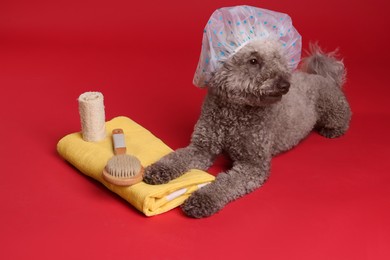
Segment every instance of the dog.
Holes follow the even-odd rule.
[[[351,117],[350,107],[342,90],[346,72],[342,60],[337,59],[334,53],[325,53],[316,45],[312,45],[310,55],[304,59],[299,70],[291,72],[279,44],[272,40],[254,40],[246,45],[228,59],[215,72],[208,83],[208,91],[203,104],[200,117],[195,126],[189,146],[170,153],[145,169],[144,181],[150,184],[159,184],[166,183],[193,168],[207,170],[212,164],[217,155],[225,152],[232,161],[232,169],[218,174],[214,182],[195,191],[182,205],[182,209],[186,215],[196,218],[208,217],[219,211],[228,203],[262,186],[269,176],[271,157],[294,147],[313,130],[328,138],[339,137],[347,131]]]

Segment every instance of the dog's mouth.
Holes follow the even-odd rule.
[[[270,101],[274,100],[276,101],[281,99],[283,95],[272,95],[268,96],[265,96],[260,99],[265,100],[270,100]]]
[[[269,93],[263,96],[273,98],[281,97],[288,92],[274,91],[276,92],[274,92]]]
[[[288,89],[283,89],[274,87],[266,91],[264,91],[259,95],[252,95],[250,99],[251,99],[252,102],[263,104],[271,104],[280,101],[284,95],[288,93]]]
[[[263,95],[257,96],[259,95],[250,95],[246,97],[246,99],[250,104],[262,106],[265,105],[267,105],[275,103],[281,100],[283,95],[282,94],[278,94],[274,93],[273,94]]]
[[[274,95],[276,96],[265,96],[261,97],[261,103],[266,104],[270,104],[275,103],[281,100],[282,99],[282,95],[277,95],[279,96]]]

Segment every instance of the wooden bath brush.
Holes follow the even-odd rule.
[[[126,150],[125,137],[122,129],[113,129],[112,134],[115,155],[107,162],[107,164],[103,170],[103,177],[106,181],[119,186],[127,186],[135,184],[142,181],[143,177],[144,169],[141,164],[138,158],[134,156],[126,154],[127,148]]]

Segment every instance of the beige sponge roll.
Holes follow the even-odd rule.
[[[99,92],[86,92],[81,94],[78,99],[81,124],[81,128],[82,136],[83,140],[89,142],[98,142],[106,138],[106,133],[105,120],[104,99],[103,94]]]

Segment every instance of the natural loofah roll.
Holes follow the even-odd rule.
[[[104,99],[102,93],[98,92],[85,92],[79,96],[78,100],[81,123],[82,136],[85,141],[92,142],[97,142],[103,140],[106,136],[105,120]]]

